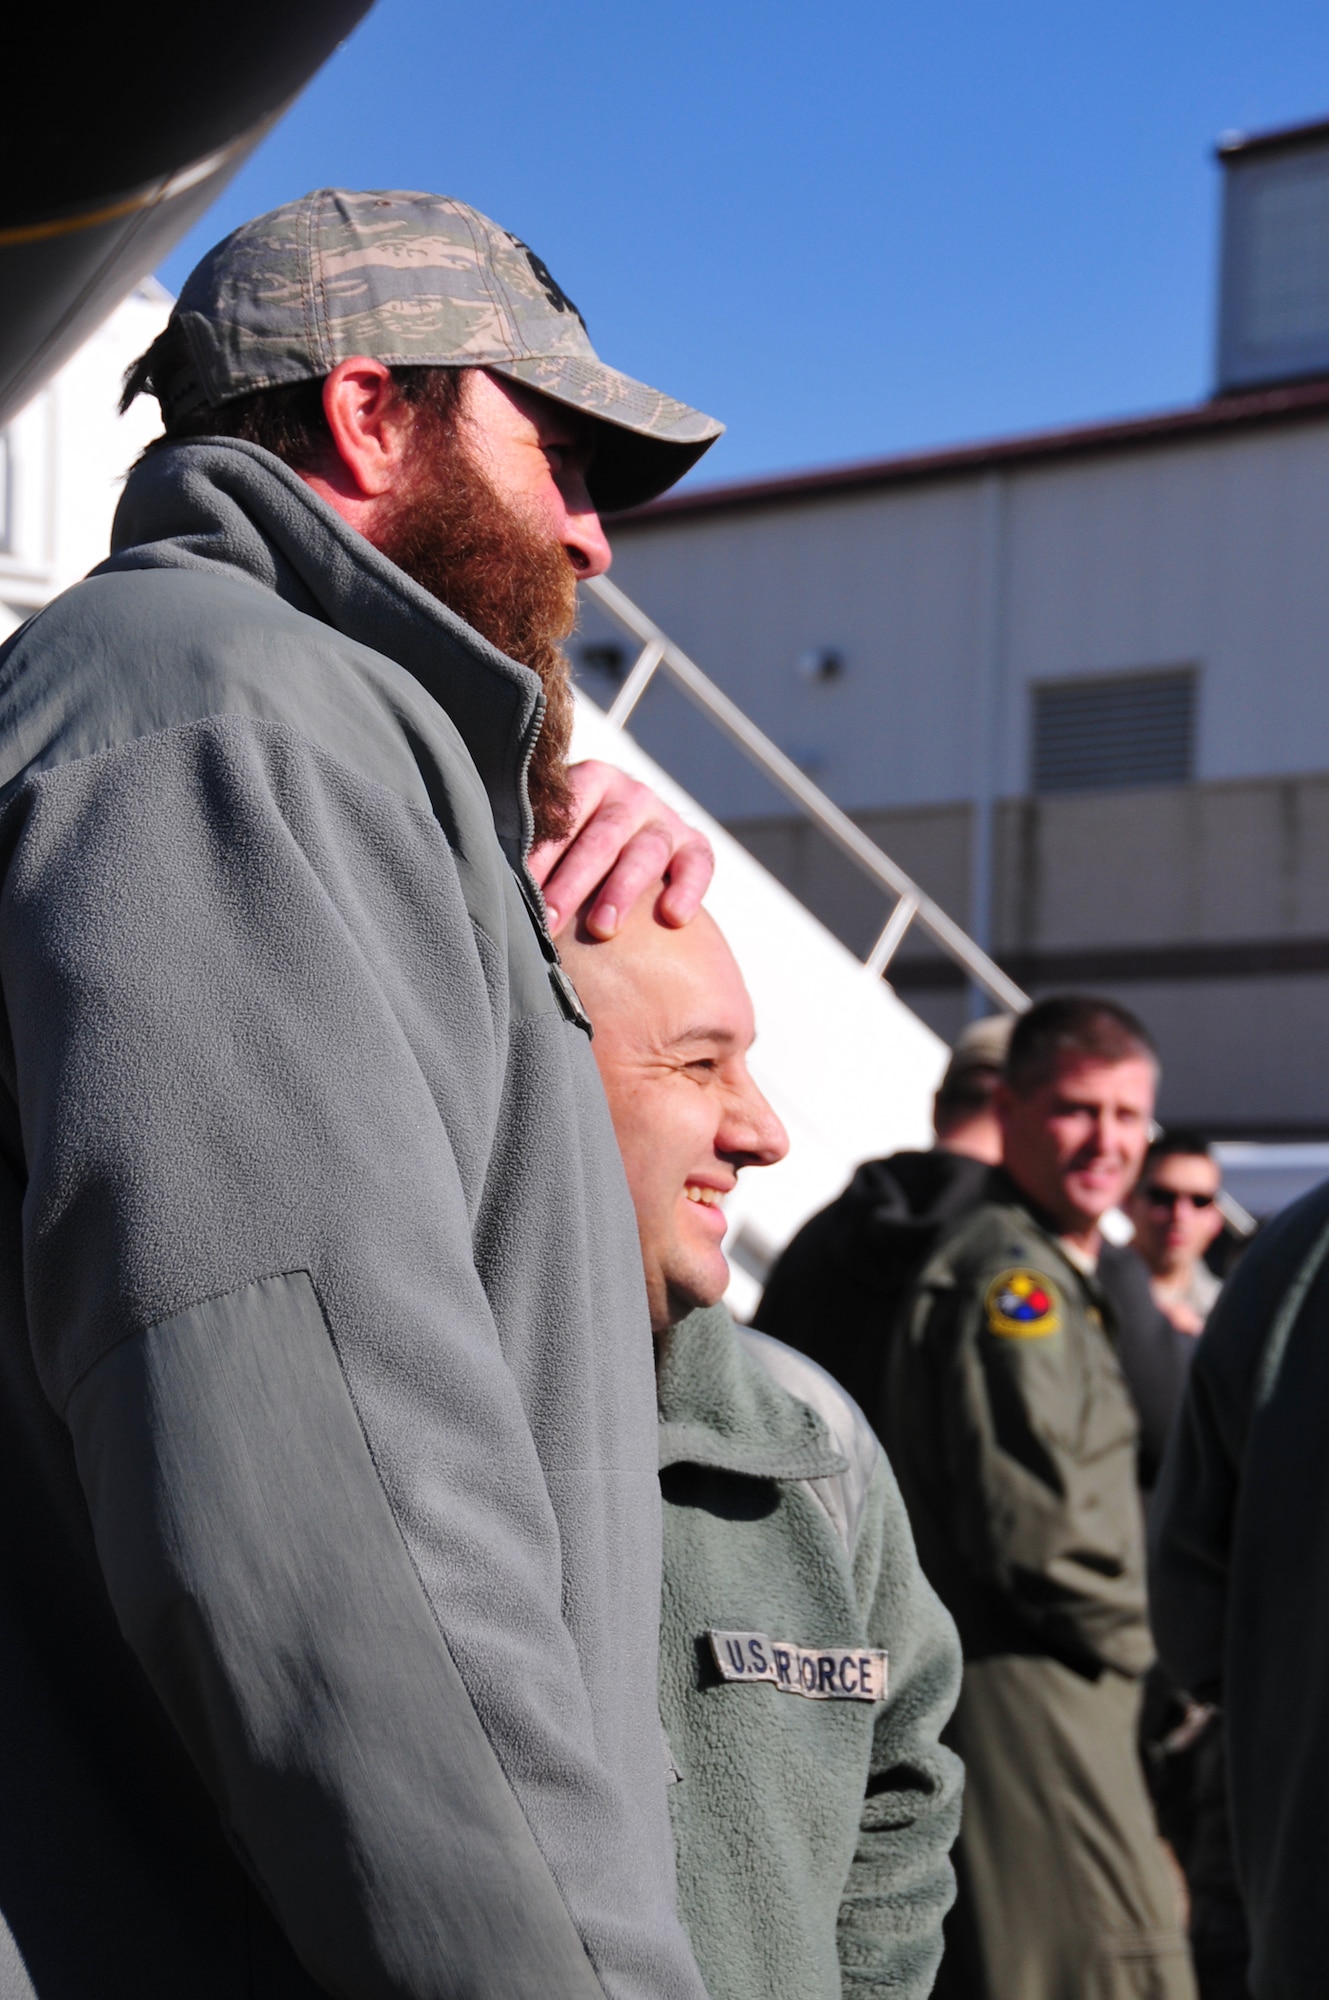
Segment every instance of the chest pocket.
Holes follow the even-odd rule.
[[[1081,1434],[1081,1449],[1084,1456],[1091,1457],[1138,1440],[1139,1425],[1133,1400],[1116,1352],[1096,1310],[1091,1310],[1085,1336],[1086,1406]]]

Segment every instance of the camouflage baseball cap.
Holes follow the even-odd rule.
[[[601,363],[590,342],[582,316],[539,258],[522,241],[458,200],[420,192],[319,190],[243,225],[208,254],[188,277],[171,317],[179,338],[166,344],[148,379],[168,422],[257,390],[323,377],[342,360],[361,354],[391,365],[475,366],[519,382],[596,420],[598,440],[588,482],[597,506],[608,513],[653,498],[681,477],[723,431],[716,421]]]

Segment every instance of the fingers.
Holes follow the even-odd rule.
[[[602,940],[612,937],[645,891],[657,884],[668,868],[673,850],[673,841],[670,830],[661,819],[639,827],[621,846],[617,857],[586,915],[586,927],[591,936]]]
[[[603,797],[563,849],[543,886],[551,930],[556,930],[598,889],[594,907],[587,920],[593,936],[611,937],[644,889],[660,879],[673,851],[673,839],[658,815],[664,811],[645,787],[637,787],[644,799],[629,802],[620,795]],[[654,820],[646,818],[645,802],[657,811]]]
[[[683,837],[675,849],[668,868],[668,881],[658,909],[661,918],[673,927],[682,927],[696,915],[714,874],[715,858],[710,842],[701,832],[678,820]]]
[[[574,767],[569,774],[577,800],[578,824],[570,840],[533,851],[530,868],[543,889],[553,932],[599,888],[587,917],[587,928],[596,938],[611,938],[644,892],[664,877],[667,883],[659,911],[664,921],[678,927],[694,917],[713,873],[714,860],[709,842],[656,797],[652,790],[611,766],[591,761]]]

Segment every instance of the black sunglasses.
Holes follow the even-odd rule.
[[[1181,1201],[1188,1201],[1194,1209],[1202,1210],[1212,1205],[1216,1198],[1215,1194],[1173,1190],[1150,1183],[1143,1190],[1144,1198],[1150,1206],[1165,1210],[1170,1213],[1174,1212]]]

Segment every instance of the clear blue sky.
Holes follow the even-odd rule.
[[[671,6],[493,0],[482,10],[427,0],[382,0],[158,275],[174,290],[202,251],[242,219],[321,184],[435,189],[463,197],[527,239],[578,303],[603,358],[723,418],[730,429],[693,479],[709,482],[1173,405],[1209,391],[1218,203],[1214,138],[1329,114],[1329,9],[1322,0],[914,0],[804,0],[672,0]]]

